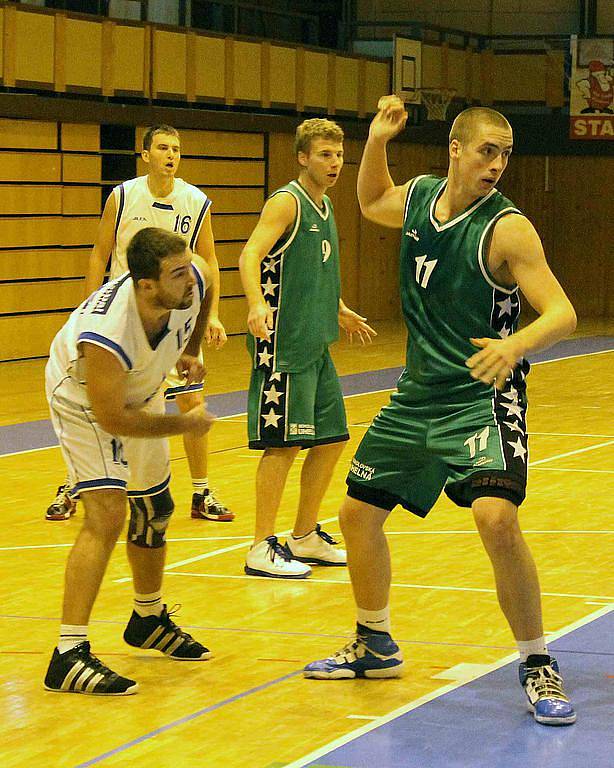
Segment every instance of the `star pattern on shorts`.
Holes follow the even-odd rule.
[[[269,276],[266,282],[261,284],[263,291],[263,296],[275,296],[275,290],[279,284],[274,284]]]
[[[276,271],[276,266],[279,262],[279,260],[272,257],[270,257],[269,261],[263,262],[262,269],[262,274],[269,272],[275,275]]]
[[[270,390],[264,390],[265,400],[265,404],[274,403],[277,405],[279,405],[281,394],[282,396],[283,392],[278,392],[276,389],[274,384],[271,384]]]
[[[524,446],[520,437],[515,441],[517,442],[507,441],[507,442],[514,450],[513,458],[520,457],[524,464],[527,451],[526,446]]]
[[[501,406],[507,410],[507,415],[512,417],[516,417],[521,419],[523,415],[523,411],[522,407],[517,403],[501,403]]]
[[[519,433],[524,436],[525,434],[524,430],[521,424],[516,422],[512,422],[504,421],[503,423],[511,430]]]
[[[270,366],[271,362],[270,362],[273,356],[265,347],[262,351],[258,352],[259,361],[258,364],[260,366],[266,366],[266,367]]]
[[[282,414],[276,414],[272,406],[267,414],[262,414],[261,416],[264,420],[264,427],[271,427],[277,428],[278,424],[278,421],[282,418]]]

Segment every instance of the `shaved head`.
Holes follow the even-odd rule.
[[[507,119],[500,113],[493,109],[485,107],[472,107],[462,111],[455,119],[452,125],[449,136],[450,143],[455,139],[461,143],[466,143],[472,140],[478,132],[479,127],[486,125],[512,132],[512,129]]]

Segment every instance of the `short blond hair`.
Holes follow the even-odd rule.
[[[344,138],[344,133],[340,126],[333,121],[323,118],[313,118],[304,121],[297,127],[295,137],[294,147],[296,156],[300,151],[308,155],[311,143],[314,139],[323,138],[335,142],[342,143]]]
[[[449,141],[457,140],[461,143],[466,143],[472,139],[476,131],[477,125],[486,124],[494,126],[498,128],[511,130],[511,126],[505,116],[493,109],[486,107],[471,107],[462,111],[455,119],[452,125],[449,136]]]

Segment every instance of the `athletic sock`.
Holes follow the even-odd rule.
[[[548,656],[548,652],[544,635],[542,637],[527,641],[517,641],[518,648],[521,662],[526,662],[528,657],[533,655],[544,656]]]
[[[192,478],[192,481],[194,493],[197,493],[201,495],[207,495],[208,489],[208,478],[206,477],[204,478]]]
[[[62,624],[60,628],[60,637],[57,647],[60,654],[66,653],[87,640],[88,625],[66,625]]]
[[[390,609],[388,605],[385,608],[378,611],[371,611],[357,607],[357,623],[369,631],[390,634],[391,630],[390,613]]]
[[[134,602],[134,609],[137,614],[142,617],[153,616],[160,616],[162,612],[161,590],[156,592],[147,594],[135,593]]]

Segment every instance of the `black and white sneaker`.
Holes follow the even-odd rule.
[[[142,617],[134,611],[124,632],[123,636],[126,643],[134,647],[157,650],[174,660],[197,661],[209,659],[212,655],[209,650],[190,635],[182,630],[171,620],[170,616],[177,612],[180,606],[174,606],[169,613],[165,604],[160,616],[150,616]]]
[[[56,647],[46,674],[44,682],[45,688],[50,691],[112,696],[120,696],[133,694],[137,692],[139,687],[135,681],[121,676],[109,669],[96,657],[90,652],[90,643],[86,641],[61,655]]]

